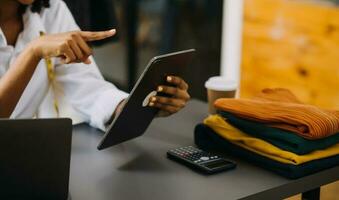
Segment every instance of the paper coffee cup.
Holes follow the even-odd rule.
[[[207,88],[209,111],[210,114],[215,114],[216,110],[214,106],[214,103],[217,99],[222,98],[235,98],[236,93],[238,86],[238,85],[237,81],[223,77],[219,76],[215,76],[217,77],[211,77],[207,82],[206,80],[205,87]]]

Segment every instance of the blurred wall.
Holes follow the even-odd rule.
[[[222,14],[223,0],[142,0],[140,5],[138,35],[139,59],[139,74],[143,70],[149,59],[155,55],[181,50],[193,48],[197,49],[193,62],[189,67],[191,72],[185,74],[186,81],[190,84],[190,91],[191,96],[202,100],[206,100],[206,90],[204,86],[205,81],[210,77],[220,74],[220,54],[221,46]]]

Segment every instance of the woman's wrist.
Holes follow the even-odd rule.
[[[41,49],[37,44],[36,40],[34,40],[28,44],[26,49],[29,53],[30,52],[31,55],[34,60],[39,61],[43,58],[41,51]]]

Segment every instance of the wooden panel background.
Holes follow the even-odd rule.
[[[337,6],[322,3],[318,1],[286,0],[245,0],[244,17],[242,70],[241,75],[241,96],[246,97],[251,96],[265,87],[282,87],[291,89],[301,100],[313,104],[326,108],[339,109],[339,10]]]

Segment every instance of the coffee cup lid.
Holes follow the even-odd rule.
[[[219,76],[214,76],[216,77],[211,77],[207,82],[206,80],[205,87],[208,89],[219,91],[230,91],[235,90],[238,88],[238,84],[237,81],[223,77]]]

